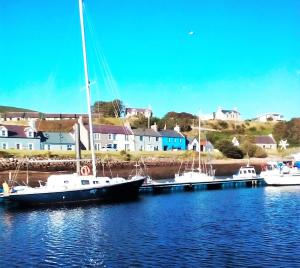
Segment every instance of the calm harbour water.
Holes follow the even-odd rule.
[[[155,195],[143,195],[137,200],[125,203],[97,204],[72,207],[28,209],[7,208],[0,204],[0,267],[46,267],[50,266],[75,267],[237,267],[300,267],[300,187],[261,187],[206,191],[183,192]]]

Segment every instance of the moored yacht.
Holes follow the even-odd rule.
[[[139,189],[146,177],[140,176],[133,176],[131,179],[102,177],[97,177],[96,172],[96,162],[92,124],[90,93],[90,87],[87,62],[85,38],[84,31],[83,8],[82,0],[79,0],[79,10],[81,31],[83,54],[84,69],[86,90],[88,114],[89,120],[89,128],[92,168],[92,173],[87,165],[78,169],[76,174],[62,174],[49,176],[45,185],[41,185],[38,187],[31,187],[29,186],[16,188],[4,182],[3,187],[4,192],[2,198],[6,201],[14,202],[19,204],[32,205],[63,203],[78,202],[100,200],[111,200],[134,197],[138,195]],[[75,160],[78,164],[80,160]]]
[[[264,168],[260,175],[264,180],[267,185],[277,186],[292,185],[300,185],[300,170],[298,166],[296,165],[289,165],[282,162],[268,162],[266,166]]]

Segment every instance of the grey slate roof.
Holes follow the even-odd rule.
[[[151,111],[151,109],[139,108],[126,108],[125,111],[126,113],[129,112],[135,111],[141,113],[148,111]]]
[[[224,113],[236,113],[240,114],[241,113],[235,110],[220,110]]]
[[[128,128],[124,126],[108,125],[93,125],[93,133],[108,134],[116,134],[131,135],[133,134],[131,130]],[[86,126],[87,128],[89,127],[87,126]]]
[[[75,142],[71,134],[70,133],[62,132],[43,132],[43,137],[41,137],[41,142],[43,142],[47,144],[75,144]]]
[[[255,143],[258,144],[276,144],[276,142],[272,137],[268,136],[257,136],[255,139]]]
[[[159,132],[152,129],[144,129],[141,128],[137,129],[133,129],[132,131],[134,135],[139,136],[148,136],[157,137],[161,137],[161,134]]]
[[[162,130],[160,131],[159,132],[162,137],[180,138],[182,138],[185,136],[173,130]]]

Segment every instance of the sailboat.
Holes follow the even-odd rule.
[[[181,175],[180,173],[175,174],[175,176],[174,180],[176,184],[185,183],[192,183],[209,182],[214,180],[214,170],[203,172],[201,166],[201,137],[200,139],[201,133],[201,122],[200,113],[198,119],[199,123],[198,128],[199,128],[198,133],[199,146],[198,163],[198,169],[194,169],[194,167],[193,166],[191,170],[188,170],[184,171]]]
[[[92,173],[90,176],[88,171],[89,171],[87,166],[82,167],[80,172],[72,174],[58,174],[49,176],[45,185],[37,187],[33,187],[27,186],[17,190],[13,188],[9,187],[7,183],[2,184],[4,192],[2,197],[5,201],[14,202],[23,205],[36,205],[45,204],[68,203],[75,203],[89,201],[104,201],[135,197],[138,195],[140,186],[143,184],[145,177],[143,176],[136,175],[127,180],[120,177],[111,178],[107,177],[97,177],[96,172],[96,162],[93,133],[90,94],[90,88],[88,72],[84,27],[83,8],[82,0],[79,0],[79,8],[82,44],[85,80],[88,112],[89,124],[90,145],[92,158]]]

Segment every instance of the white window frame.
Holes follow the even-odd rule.
[[[34,144],[32,143],[28,143],[28,150],[34,150]],[[31,149],[30,147],[31,145]]]
[[[1,148],[4,150],[8,149],[8,143],[2,142],[2,144]],[[4,147],[5,147],[5,148],[4,149]]]
[[[29,138],[33,138],[34,136],[34,132],[29,130],[27,133],[29,134],[27,134]]]

